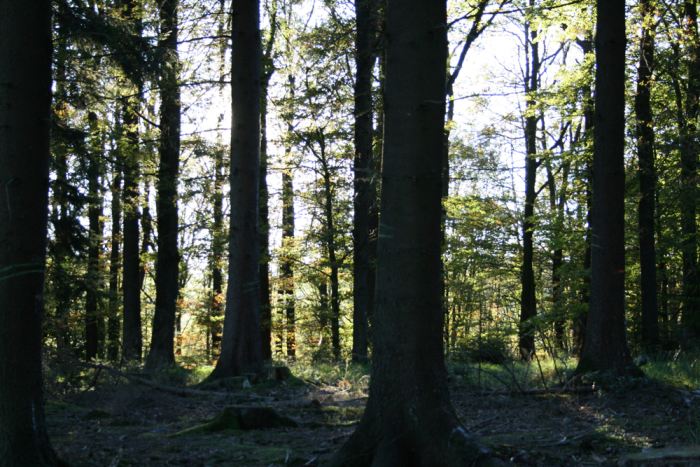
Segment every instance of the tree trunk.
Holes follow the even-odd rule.
[[[371,283],[374,279],[370,262],[370,215],[376,191],[375,174],[373,168],[373,112],[372,93],[373,71],[376,59],[374,51],[376,12],[377,6],[375,0],[355,0],[356,20],[356,77],[354,95],[354,113],[355,117],[354,140],[355,149],[354,170],[353,261],[353,336],[352,359],[356,362],[363,362],[367,361],[368,345],[368,321],[367,316],[372,314],[373,298],[370,294],[372,287]]]
[[[49,162],[49,131],[51,96],[51,7],[49,1],[15,2],[2,0],[0,4],[0,273],[0,431],[0,467],[59,465],[46,433],[43,405],[41,359],[42,321],[44,311],[43,298],[47,229]]]
[[[174,351],[175,323],[179,290],[178,214],[177,193],[179,170],[180,140],[180,117],[179,62],[177,49],[178,31],[178,0],[162,0],[159,5],[160,25],[159,45],[162,55],[160,82],[161,109],[160,128],[160,145],[159,150],[160,160],[157,184],[157,227],[158,231],[155,284],[156,294],[151,345],[146,362],[146,369],[153,370],[175,365]]]
[[[625,125],[624,116],[625,98],[624,91],[625,69],[625,0],[597,0],[598,18],[596,28],[596,76],[593,178],[591,281],[590,305],[586,328],[586,337],[577,372],[604,370],[620,374],[638,373],[632,362],[627,344],[625,323],[624,254],[624,135]]]
[[[139,182],[140,174],[139,163],[138,104],[141,93],[137,92],[137,97],[125,97],[123,113],[123,120],[126,136],[122,154],[124,161],[123,209],[124,213],[123,242],[123,320],[122,343],[122,357],[124,361],[140,360],[142,352],[141,313],[140,293],[141,287],[139,236]]]
[[[296,355],[295,303],[294,272],[292,256],[294,247],[295,225],[294,196],[291,151],[288,146],[285,151],[285,162],[282,177],[282,248],[283,254],[280,260],[280,293],[283,299],[284,315],[286,322],[285,332],[286,336],[286,354],[288,359],[294,359]]]
[[[257,0],[233,0],[232,32],[233,42],[239,46],[232,49],[232,116],[230,191],[231,214],[230,218],[228,284],[222,347],[222,351],[210,379],[239,375],[245,372],[258,372],[262,370],[262,345],[260,341],[259,242],[258,222],[260,143],[261,49],[259,23],[259,4]]]
[[[263,359],[267,361],[272,359],[271,341],[272,337],[272,325],[269,270],[270,255],[269,246],[269,197],[267,181],[268,164],[267,143],[267,89],[269,81],[264,74],[261,92],[261,140],[259,186],[260,197],[259,206],[259,219],[261,256],[260,260],[259,275],[260,290],[261,338]]]
[[[331,306],[331,337],[333,356],[336,361],[340,361],[341,355],[340,328],[340,308],[339,285],[339,261],[337,257],[336,232],[335,228],[332,183],[332,177],[328,162],[325,146],[325,140],[322,133],[319,138],[320,151],[319,156],[322,167],[323,191],[324,203],[325,231],[325,240],[330,268],[331,296],[330,294]]]
[[[472,465],[480,463],[482,453],[472,442],[457,418],[449,398],[442,340],[443,320],[440,277],[442,168],[441,157],[444,142],[446,37],[446,1],[409,0],[399,3],[388,2],[386,20],[387,56],[385,133],[382,181],[381,217],[378,253],[376,312],[374,319],[372,373],[368,405],[358,428],[330,463],[339,466],[420,466]]]
[[[89,361],[103,355],[104,333],[104,317],[100,311],[101,280],[100,263],[103,231],[102,212],[103,207],[102,202],[101,184],[103,151],[100,133],[97,127],[97,117],[94,113],[90,113],[90,140],[88,158],[88,216],[89,228],[88,261],[85,283],[86,288],[85,323],[85,359]]]
[[[534,334],[535,330],[530,320],[537,316],[536,302],[535,279],[533,265],[533,254],[534,208],[536,197],[535,185],[538,164],[537,157],[537,125],[536,94],[538,90],[540,66],[537,32],[528,21],[526,25],[526,38],[530,54],[525,86],[525,90],[528,96],[525,123],[526,158],[525,165],[525,199],[523,225],[523,254],[521,268],[521,290],[519,336],[519,347],[520,355],[523,360],[529,360],[534,355],[535,349]],[[534,0],[530,0],[530,7],[534,8],[535,4]]]
[[[123,308],[122,359],[126,361],[141,360],[142,354],[141,307],[140,295],[141,291],[139,237],[139,181],[140,177],[139,124],[138,110],[142,94],[142,83],[135,83],[136,92],[134,96],[130,96],[123,98],[122,122],[125,133],[124,143],[120,153],[124,161],[123,208],[124,213],[123,242]],[[142,28],[141,23],[134,0],[124,0],[125,11],[124,16],[125,21],[136,21],[136,30],[140,36]]]
[[[642,329],[642,343],[646,351],[653,351],[657,348],[659,341],[656,272],[655,225],[656,182],[656,173],[654,164],[654,140],[653,117],[651,103],[651,83],[654,64],[654,51],[655,45],[653,23],[654,8],[651,0],[641,0],[642,30],[635,108],[637,122],[636,131],[640,189],[638,229],[641,273]]]
[[[119,356],[120,319],[119,316],[119,276],[121,268],[121,257],[120,253],[121,237],[121,189],[122,179],[120,162],[115,160],[113,171],[113,177],[111,189],[111,220],[112,218],[111,231],[110,264],[109,271],[109,297],[107,331],[107,358],[111,361],[117,361]]]
[[[700,285],[698,285],[697,256],[697,165],[699,145],[697,131],[697,123],[700,107],[700,39],[698,35],[697,14],[697,5],[695,0],[684,0],[683,22],[685,38],[688,42],[687,57],[688,82],[685,103],[685,123],[681,128],[681,191],[680,195],[682,240],[681,245],[683,267],[682,304],[683,344],[687,345],[700,336]]]

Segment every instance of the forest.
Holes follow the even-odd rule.
[[[0,0],[0,467],[81,466],[267,466],[400,467],[625,465],[629,466],[700,465],[700,277],[698,252],[700,120],[700,35],[696,0]]]

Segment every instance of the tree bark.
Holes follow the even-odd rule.
[[[233,43],[238,45],[232,49],[232,116],[230,191],[231,214],[230,218],[228,284],[222,347],[222,351],[210,379],[239,375],[245,372],[258,372],[262,370],[262,345],[260,341],[259,243],[258,220],[260,153],[261,46],[259,24],[259,4],[257,0],[233,0],[232,32]]]
[[[123,208],[124,212],[123,243],[123,277],[122,281],[123,295],[122,358],[126,361],[141,359],[142,350],[140,285],[139,212],[139,181],[140,177],[138,119],[137,110],[139,98],[127,97],[124,102],[123,119],[126,135],[122,156],[124,160]]]
[[[259,272],[260,294],[261,329],[260,328],[263,360],[272,360],[271,342],[272,338],[272,325],[270,287],[270,271],[269,264],[270,260],[269,241],[269,195],[267,181],[268,164],[267,143],[267,89],[269,80],[264,74],[261,96],[261,141],[259,186],[260,198],[259,215],[261,258]]]
[[[638,228],[641,272],[642,330],[642,344],[646,351],[655,351],[659,342],[656,269],[655,222],[656,184],[656,174],[654,158],[654,143],[655,139],[651,101],[651,85],[654,62],[655,41],[654,36],[654,8],[651,0],[641,0],[642,32],[637,87],[635,98],[636,130],[638,161],[638,173],[640,185],[640,196],[638,210]]]
[[[385,103],[385,131],[382,179],[381,219],[378,246],[376,313],[374,318],[372,374],[368,404],[358,428],[329,464],[336,466],[435,466],[480,464],[483,454],[471,441],[457,418],[449,398],[442,340],[443,320],[440,277],[442,168],[441,157],[444,142],[446,37],[446,1],[408,0],[400,3],[388,2],[386,21],[387,55]]]
[[[177,49],[178,31],[178,0],[161,0],[159,7],[160,22],[161,26],[159,44],[162,56],[160,80],[161,113],[160,124],[160,143],[159,150],[160,160],[157,184],[157,227],[158,231],[155,284],[156,294],[151,345],[146,362],[146,369],[153,370],[175,365],[174,348],[175,319],[177,312],[177,301],[179,293],[178,209],[177,196],[180,148],[180,116],[179,61]]]
[[[296,356],[295,302],[294,291],[294,272],[292,256],[292,251],[295,233],[294,193],[291,154],[291,150],[288,146],[285,151],[285,162],[282,177],[282,245],[283,253],[280,259],[280,293],[282,297],[284,310],[286,342],[286,357],[293,360]]]
[[[139,189],[140,169],[139,136],[138,126],[139,122],[138,109],[142,92],[142,83],[135,83],[136,92],[134,96],[128,96],[123,98],[122,122],[125,133],[124,143],[120,151],[122,157],[124,161],[123,208],[124,213],[123,240],[123,278],[122,282],[123,292],[123,306],[122,359],[126,361],[140,361],[142,356],[141,308],[140,294],[141,290],[139,236]],[[129,21],[135,21],[139,36],[142,28],[140,19],[136,11],[134,0],[124,0],[124,20]]]
[[[625,317],[624,205],[624,137],[625,123],[624,118],[625,98],[624,91],[625,69],[625,0],[597,0],[596,49],[595,114],[593,176],[591,283],[590,305],[586,328],[586,337],[577,372],[602,370],[621,374],[640,373],[633,365],[627,343]]]
[[[353,239],[353,337],[352,360],[356,362],[366,362],[368,353],[368,315],[372,315],[373,298],[370,294],[374,277],[370,260],[370,217],[376,191],[373,157],[373,112],[372,91],[373,71],[376,60],[374,49],[376,14],[377,6],[375,0],[355,0],[356,22],[356,49],[355,53],[356,73],[354,96],[354,114],[355,118],[354,137],[355,152],[354,163],[354,196]]]
[[[700,38],[698,34],[697,13],[697,4],[695,0],[685,0],[683,4],[683,15],[684,33],[688,46],[686,57],[688,80],[685,107],[684,124],[680,127],[681,157],[681,191],[680,195],[681,213],[681,228],[682,236],[681,245],[683,269],[682,294],[682,320],[683,328],[682,335],[683,345],[687,346],[700,335],[700,286],[698,282],[697,259],[697,187],[698,180],[697,169],[699,145],[698,137],[698,119],[700,108]]]
[[[537,40],[537,32],[528,21],[526,25],[526,38],[530,54],[528,61],[525,89],[527,96],[527,101],[525,123],[526,158],[525,163],[525,199],[523,223],[523,254],[521,268],[521,288],[519,338],[519,348],[521,360],[530,360],[535,353],[534,328],[530,320],[536,316],[537,310],[534,269],[533,264],[534,249],[533,245],[534,219],[534,207],[536,199],[536,192],[535,187],[538,163],[537,158],[537,128],[538,114],[535,94],[538,90],[540,66],[539,51]],[[530,8],[535,8],[535,0],[530,0]]]
[[[42,320],[44,311],[43,296],[47,231],[49,167],[49,131],[51,96],[51,6],[48,0],[21,2],[2,0],[0,4],[0,322],[0,467],[59,465],[50,444],[44,420],[41,360]]]
[[[110,256],[109,279],[109,295],[107,331],[107,358],[111,361],[117,361],[119,357],[120,318],[119,313],[119,276],[121,268],[121,257],[120,253],[121,239],[121,216],[122,212],[121,203],[122,189],[121,191],[122,179],[120,161],[115,161],[113,171],[113,176],[111,188],[111,194],[112,198],[111,203],[111,237]]]
[[[85,320],[85,359],[89,361],[103,355],[104,333],[104,316],[100,311],[101,277],[100,267],[103,230],[102,213],[102,196],[100,183],[102,174],[102,143],[100,134],[97,124],[97,115],[90,113],[90,140],[88,155],[88,220],[89,224],[88,259],[87,271],[85,279],[86,291]]]

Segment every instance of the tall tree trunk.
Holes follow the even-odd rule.
[[[100,268],[103,230],[102,213],[103,206],[102,201],[101,184],[103,151],[101,135],[97,125],[97,115],[90,113],[90,137],[88,157],[88,213],[89,229],[88,262],[85,281],[86,289],[85,322],[85,358],[89,361],[103,355],[104,333],[104,317],[100,310],[101,280]]]
[[[140,299],[141,283],[139,237],[139,181],[140,177],[138,119],[137,111],[140,91],[136,97],[126,97],[124,103],[123,120],[126,136],[122,155],[124,159],[123,209],[124,213],[123,242],[123,320],[122,343],[122,357],[124,361],[141,360],[142,348],[141,317],[141,303]]]
[[[681,191],[680,195],[682,236],[681,245],[683,268],[682,301],[683,345],[689,345],[692,340],[700,336],[700,286],[698,282],[697,259],[697,189],[698,177],[697,168],[700,145],[697,134],[700,105],[700,39],[698,35],[697,12],[696,0],[685,0],[683,15],[684,33],[688,46],[686,51],[688,79],[687,92],[685,102],[685,121],[681,128]]]
[[[523,254],[521,268],[521,290],[519,336],[519,347],[520,355],[523,360],[528,360],[534,355],[535,349],[534,334],[535,330],[531,321],[537,314],[537,310],[533,257],[534,208],[536,197],[535,184],[538,164],[537,157],[537,122],[539,113],[536,109],[536,94],[538,90],[540,66],[539,51],[537,39],[537,32],[528,21],[526,25],[526,36],[530,54],[528,62],[525,90],[528,96],[525,123],[526,160],[525,165],[525,199],[523,223]],[[535,8],[535,0],[530,0],[530,8]]]
[[[295,302],[294,271],[292,255],[294,246],[295,226],[294,195],[291,150],[289,145],[285,150],[284,168],[282,175],[282,249],[283,253],[280,259],[280,293],[283,299],[284,316],[286,323],[285,331],[286,337],[286,354],[288,359],[294,359],[296,355]],[[288,128],[291,132],[291,122]]]
[[[267,182],[268,160],[267,126],[268,104],[268,91],[270,80],[275,70],[273,56],[275,42],[278,23],[277,18],[277,0],[272,0],[269,13],[270,27],[269,35],[262,58],[261,95],[260,109],[261,115],[260,119],[261,123],[259,193],[259,219],[261,258],[259,273],[260,288],[261,326],[261,335],[263,359],[267,361],[272,359],[271,341],[272,337],[272,313],[270,283],[269,218],[269,194]]]
[[[15,2],[2,0],[0,4],[0,273],[0,420],[0,467],[59,465],[47,436],[43,409],[41,347],[42,336],[43,298],[47,229],[49,162],[49,131],[51,96],[51,6],[49,1]]]
[[[175,365],[174,352],[175,322],[179,289],[178,273],[179,269],[178,235],[179,231],[177,193],[179,170],[180,142],[180,117],[179,62],[177,49],[178,31],[178,0],[161,0],[159,7],[160,22],[161,26],[159,44],[163,58],[161,64],[160,87],[161,104],[160,135],[160,160],[157,184],[157,227],[158,231],[155,284],[156,288],[155,310],[150,351],[147,358],[146,367],[151,370]]]
[[[560,188],[559,195],[557,198],[556,185],[556,181],[550,163],[547,161],[546,168],[548,181],[550,209],[556,220],[556,226],[553,233],[553,250],[551,255],[552,295],[552,307],[554,323],[555,339],[555,344],[559,350],[565,350],[567,346],[566,343],[566,332],[564,314],[562,307],[563,283],[562,285],[561,271],[564,256],[563,253],[562,242],[559,236],[563,228],[564,214],[564,210],[566,202],[566,187],[569,171],[569,163],[563,160],[562,177],[562,185]]]
[[[657,297],[655,232],[656,174],[654,163],[654,140],[653,117],[651,103],[651,83],[654,64],[654,52],[655,44],[653,27],[654,19],[654,8],[651,0],[641,0],[642,30],[635,108],[637,123],[636,130],[640,188],[639,213],[638,227],[641,271],[642,329],[642,341],[644,349],[651,352],[657,348],[659,341]]]
[[[587,321],[585,342],[577,370],[581,372],[603,370],[623,374],[640,372],[633,365],[627,343],[625,321],[625,296],[624,215],[624,137],[625,123],[624,119],[625,99],[624,89],[625,71],[625,0],[597,0],[596,49],[596,76],[593,181],[591,281],[590,309]]]
[[[122,122],[125,133],[124,143],[120,151],[124,161],[123,208],[124,215],[123,238],[123,306],[122,359],[126,361],[141,360],[142,353],[141,306],[140,294],[141,290],[139,238],[139,182],[140,176],[139,121],[138,110],[142,94],[142,83],[135,83],[136,94],[123,98]],[[136,30],[140,36],[142,28],[140,18],[134,0],[124,0],[124,20],[136,23]]]
[[[212,275],[212,297],[210,326],[212,357],[217,359],[220,353],[222,331],[223,309],[223,277],[222,268],[226,243],[223,221],[223,186],[225,177],[224,156],[223,148],[217,148],[215,155],[215,169],[213,195],[214,199],[212,233],[212,257],[211,261]]]
[[[271,342],[272,338],[272,325],[269,270],[270,255],[269,246],[269,195],[267,181],[268,164],[267,143],[267,87],[269,81],[263,76],[263,85],[261,91],[261,140],[259,186],[260,197],[259,212],[259,221],[261,254],[259,272],[260,294],[261,332],[262,354],[264,360],[271,360],[272,356]]]
[[[115,161],[113,171],[113,176],[111,188],[111,237],[110,256],[109,279],[109,297],[107,331],[107,358],[111,361],[117,361],[119,354],[120,321],[119,310],[119,276],[121,268],[121,256],[120,252],[121,240],[121,216],[122,212],[121,203],[122,190],[121,189],[122,180],[121,169],[121,162]]]
[[[442,340],[443,320],[440,277],[442,168],[441,157],[444,142],[446,37],[446,1],[407,0],[400,3],[388,2],[386,23],[387,55],[385,134],[382,180],[381,216],[378,257],[376,314],[374,318],[372,372],[369,401],[358,428],[332,461],[330,465],[355,466],[425,465],[440,466],[474,465],[482,454],[471,442],[456,416],[449,398]]]
[[[261,48],[259,24],[259,2],[255,0],[233,0],[232,33],[233,43],[239,46],[232,48],[232,116],[230,191],[231,214],[230,218],[228,284],[222,347],[222,351],[210,379],[239,375],[245,372],[259,372],[263,368],[262,345],[260,341],[259,243],[258,220],[260,157],[260,106]]]
[[[330,317],[332,350],[334,359],[339,362],[341,355],[340,328],[339,264],[337,256],[336,233],[334,217],[334,213],[332,181],[332,177],[327,157],[324,136],[321,134],[318,141],[320,146],[319,158],[322,165],[322,176],[324,205],[325,229],[325,240],[330,270],[331,293],[330,297],[331,305],[331,313]]]
[[[370,295],[374,278],[370,262],[370,215],[376,191],[375,174],[373,168],[373,114],[372,91],[373,71],[376,59],[374,48],[377,0],[355,0],[356,22],[356,77],[354,95],[354,113],[355,117],[354,136],[355,153],[354,162],[354,199],[353,236],[353,336],[352,361],[363,362],[367,361],[368,345],[368,315],[370,315],[374,297]]]

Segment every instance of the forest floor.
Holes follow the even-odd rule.
[[[320,465],[339,448],[355,427],[364,409],[368,378],[362,375],[328,378],[309,377],[267,382],[224,392],[177,394],[102,372],[87,389],[59,396],[49,394],[47,413],[50,436],[59,455],[72,466],[221,466]],[[583,391],[562,392],[552,389],[523,389],[522,383],[505,390],[482,384],[489,374],[501,381],[507,373],[500,369],[474,376],[474,368],[465,367],[451,369],[450,380],[452,400],[465,427],[490,447],[499,458],[517,465],[620,465],[628,454],[665,448],[687,447],[700,444],[700,391],[667,384],[656,379],[637,379],[618,382],[604,390],[596,389],[589,380]],[[196,431],[181,432],[213,419],[229,406],[268,407],[295,421],[299,426],[253,430]]]

